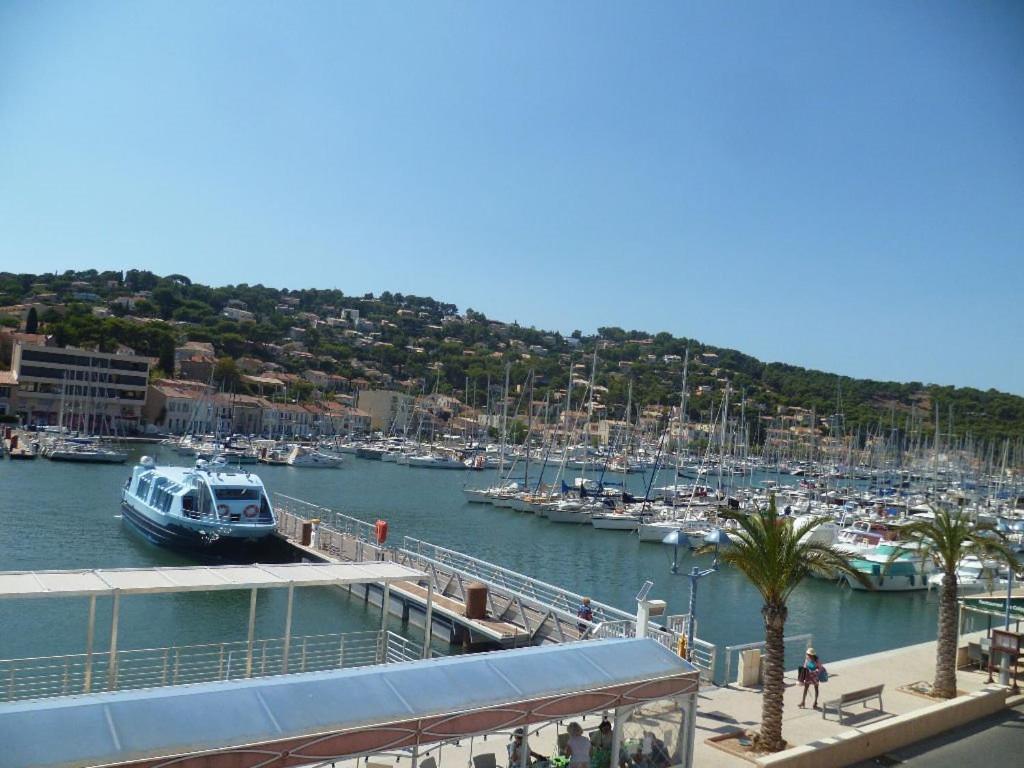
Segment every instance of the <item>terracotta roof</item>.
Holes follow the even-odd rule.
[[[204,397],[204,393],[191,388],[187,388],[168,384],[156,384],[151,386],[157,391],[167,397],[190,399],[199,399]]]

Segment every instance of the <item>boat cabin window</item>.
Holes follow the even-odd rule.
[[[176,487],[170,480],[164,477],[159,477],[154,481],[153,486],[152,498],[150,504],[154,507],[162,511],[167,512],[171,505]]]
[[[272,513],[270,503],[266,495],[262,493],[261,498],[260,515],[261,519],[270,520],[272,519]]]
[[[136,497],[146,502],[148,498],[151,482],[151,475],[147,473],[143,475],[139,478],[136,490]]]
[[[217,487],[214,491],[217,501],[232,501],[236,500],[255,501],[260,499],[260,489],[255,487],[245,488],[221,487]]]
[[[213,501],[210,489],[204,481],[198,480],[196,486],[196,491],[198,495],[198,511],[201,516],[206,516],[211,514],[213,509]]]

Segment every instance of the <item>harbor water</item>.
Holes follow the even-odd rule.
[[[687,612],[690,580],[684,575],[694,565],[709,568],[713,558],[680,552],[679,575],[670,574],[672,547],[641,542],[631,533],[596,530],[587,525],[557,525],[531,514],[464,501],[462,486],[482,487],[494,481],[494,472],[468,472],[415,468],[346,456],[344,469],[303,469],[284,466],[252,466],[269,490],[301,498],[370,521],[380,518],[389,521],[391,544],[406,535],[464,552],[630,611],[635,609],[634,597],[645,580],[654,580],[651,596],[666,600],[670,614]],[[25,570],[107,568],[196,564],[193,560],[146,542],[120,520],[119,495],[131,466],[60,464],[41,459],[30,462],[0,461],[0,570]],[[852,590],[827,581],[809,580],[790,598],[787,634],[813,633],[816,650],[825,660],[852,657],[935,638],[936,595],[922,592],[878,594]],[[245,639],[249,597],[245,591],[136,596],[122,600],[119,648],[147,648]],[[0,601],[0,659],[83,652],[88,602],[82,598]],[[725,567],[700,581],[697,608],[698,636],[721,647],[763,640],[759,597],[740,573]],[[331,588],[297,590],[293,635],[371,630],[379,626],[379,609],[367,607],[361,599]],[[284,632],[285,590],[264,590],[259,597],[257,637],[280,637]],[[109,627],[110,600],[100,600],[97,615],[97,648],[104,648],[104,628]],[[152,445],[144,450],[166,463],[185,463],[185,459]],[[630,488],[642,492],[640,476],[630,476]],[[133,449],[131,462],[143,453]]]

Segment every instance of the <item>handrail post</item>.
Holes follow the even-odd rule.
[[[245,674],[246,678],[252,678],[253,653],[257,598],[257,588],[252,588],[250,595],[250,607],[247,634],[247,648]]]
[[[433,583],[428,574],[427,599],[424,627],[425,634],[423,647],[422,658],[426,659],[430,657],[432,634],[433,591]]]
[[[93,649],[95,630],[96,604],[96,595],[91,595],[89,601],[89,609],[86,648],[86,655],[84,664],[83,681],[83,693],[88,693],[91,691],[93,658]]]
[[[119,615],[120,591],[116,588],[113,593],[113,599],[110,646],[108,661],[108,690],[115,690],[117,685],[117,651]]]
[[[288,666],[290,647],[292,625],[292,621],[294,598],[294,583],[289,583],[287,598],[285,634],[283,645],[282,674],[288,673]]]

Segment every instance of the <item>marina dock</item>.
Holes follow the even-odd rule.
[[[326,562],[345,562],[365,560],[389,560],[430,575],[429,587],[403,582],[391,585],[387,595],[388,613],[421,627],[429,591],[434,602],[433,635],[439,639],[469,647],[510,647],[565,642],[590,637],[628,637],[636,635],[636,615],[592,599],[593,621],[579,620],[576,611],[584,596],[453,550],[405,536],[397,547],[378,542],[375,525],[293,497],[275,493],[275,505],[279,518],[279,535],[303,557]],[[686,617],[675,616],[651,634],[674,652],[685,629]],[[714,668],[715,650],[712,645],[696,639],[694,646],[694,662],[709,679]],[[466,609],[472,590],[486,589],[486,610],[481,616]],[[373,585],[360,586],[364,599],[377,606],[384,600],[384,590]]]

